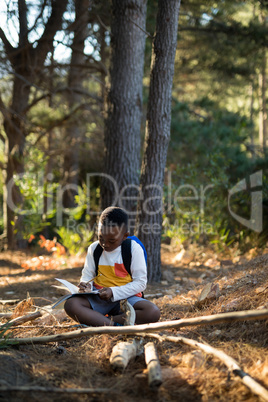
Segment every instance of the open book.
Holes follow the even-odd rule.
[[[55,279],[63,284],[63,286],[52,285],[55,287],[62,289],[68,290],[70,292],[69,293],[63,296],[55,302],[52,306],[53,310],[55,308],[59,309],[63,308],[65,301],[69,298],[75,295],[84,295],[97,294],[100,292],[97,290],[93,290],[89,292],[79,292],[79,288],[66,280],[62,279],[55,278]]]

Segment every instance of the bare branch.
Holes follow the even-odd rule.
[[[32,321],[42,316],[42,313],[40,311],[36,311],[38,312],[30,313],[30,314],[15,318],[12,320],[7,323],[12,326],[16,326],[26,322]]]
[[[38,143],[47,133],[53,129],[53,128],[62,126],[65,122],[71,118],[78,110],[83,108],[85,107],[89,108],[89,104],[87,103],[81,103],[79,104],[67,114],[62,117],[62,118],[55,121],[47,128],[41,132],[35,141],[32,145],[34,148]],[[57,155],[61,153],[61,149],[59,152],[57,151],[49,153],[50,156],[55,155]],[[97,112],[95,111],[93,112],[97,114]]]
[[[19,45],[22,46],[28,43],[28,33],[27,14],[27,8],[25,0],[18,0],[19,16],[20,31],[19,34]]]
[[[37,98],[32,101],[32,103],[27,106],[23,111],[24,115],[25,114],[34,106],[42,100],[50,96],[52,96],[58,93],[70,92],[84,95],[93,99],[97,102],[101,102],[101,99],[94,94],[80,88],[72,88],[65,86],[67,87],[62,87],[57,89],[52,92],[47,92]]]
[[[12,312],[8,313],[0,313],[0,317],[3,318],[1,317],[6,318],[11,318],[13,314]]]
[[[112,395],[119,394],[117,393],[119,392],[114,389],[108,388],[58,388],[35,386],[19,386],[1,385],[0,388],[0,392],[27,392],[25,393],[34,392],[51,394],[55,393],[60,394],[105,394]]]
[[[9,339],[10,342],[16,342],[17,345],[22,344],[41,344],[59,341],[63,340],[72,339],[100,334],[118,334],[135,335],[143,333],[155,332],[161,330],[176,328],[178,329],[189,326],[204,325],[213,325],[225,322],[232,322],[250,320],[268,319],[268,309],[264,309],[262,310],[252,310],[227,313],[222,313],[213,315],[190,318],[156,323],[131,326],[118,327],[111,326],[95,327],[91,327],[61,334],[50,335],[39,337]]]
[[[1,111],[4,118],[7,118],[8,116],[8,112],[9,114],[8,110],[5,105],[1,96],[1,93],[0,95],[0,111]]]
[[[106,25],[105,24],[100,17],[99,14],[96,14],[97,18],[98,19],[100,24],[106,31],[110,32],[111,31],[109,27]]]
[[[15,49],[8,40],[3,30],[2,29],[1,27],[0,29],[0,38],[1,38],[5,48],[6,53],[9,59],[10,59],[11,54],[13,53]]]
[[[4,144],[6,140],[6,139],[0,132],[0,139]]]
[[[52,11],[50,16],[46,24],[45,29],[42,36],[38,41],[38,45],[34,50],[34,54],[36,58],[37,66],[42,66],[44,62],[48,52],[52,50],[54,37],[57,31],[57,30],[61,28],[62,20],[63,13],[65,12],[67,6],[68,0],[54,0],[52,3]]]
[[[254,394],[258,395],[264,399],[262,400],[268,401],[268,391],[245,372],[242,369],[239,365],[238,362],[224,352],[213,347],[207,344],[205,344],[180,336],[167,336],[165,335],[161,336],[157,334],[145,334],[145,336],[150,336],[157,339],[161,341],[168,341],[187,345],[195,349],[199,349],[208,354],[210,354],[217,358],[226,365],[229,370],[233,372],[233,374],[240,377],[242,381]]]
[[[23,81],[24,81],[25,84],[31,87],[31,86],[37,89],[42,89],[39,87],[35,84],[27,79],[22,75],[18,73],[14,70],[9,71],[8,69],[8,73],[9,73],[17,77]]]
[[[12,299],[6,300],[0,299],[0,304],[6,305],[7,304],[16,304],[21,300],[17,299]],[[6,235],[5,234],[1,234],[3,235],[0,235],[0,240],[1,240],[5,239]]]
[[[11,110],[6,107],[1,97],[1,93],[0,95],[0,111],[1,111],[4,118],[14,129],[20,136],[23,136],[22,132],[19,129],[13,122],[10,116],[11,116],[12,112],[14,114],[16,114],[16,112]],[[5,143],[5,139],[3,135],[1,133],[1,141],[2,139]],[[19,116],[20,118],[22,117],[20,116]]]
[[[47,4],[47,0],[44,0],[42,4],[41,10],[39,14],[37,16],[32,27],[28,30],[28,34],[29,33],[36,28],[38,20],[42,17],[44,10]]]

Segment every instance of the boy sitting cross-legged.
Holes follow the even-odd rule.
[[[120,309],[120,300],[126,299],[131,306],[130,309],[135,311],[135,323],[140,324],[154,322],[158,321],[160,317],[160,312],[157,306],[151,302],[142,298],[142,292],[145,290],[147,282],[147,271],[143,248],[135,240],[131,240],[131,257],[130,274],[126,269],[123,263],[123,259],[121,250],[122,244],[127,238],[129,234],[128,229],[128,216],[123,209],[116,207],[109,207],[102,212],[100,219],[98,229],[98,241],[90,245],[82,273],[81,281],[78,286],[82,294],[69,298],[66,302],[64,307],[67,314],[72,318],[81,324],[92,326],[115,325],[124,325],[135,324],[127,322],[126,315]],[[99,243],[102,248],[98,263],[98,269],[96,274],[96,266],[94,256],[94,251],[97,247]],[[92,290],[92,283],[94,289],[98,289],[100,294],[84,295],[82,293]]]

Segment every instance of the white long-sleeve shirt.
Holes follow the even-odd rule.
[[[94,280],[94,284],[97,288],[106,287],[111,288],[113,295],[111,299],[113,302],[130,297],[144,291],[147,284],[147,269],[143,249],[135,240],[131,240],[131,250],[132,256],[130,269],[131,273],[131,277],[124,268],[121,250],[121,246],[110,252],[103,250],[99,262],[98,277]],[[96,276],[95,262],[93,255],[94,251],[98,244],[98,240],[89,246],[83,270],[82,271],[81,282],[87,282]]]

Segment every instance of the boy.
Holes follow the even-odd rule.
[[[160,317],[160,312],[156,305],[149,301],[142,298],[141,292],[145,290],[147,282],[147,272],[143,249],[135,240],[131,240],[131,276],[124,267],[121,250],[121,245],[127,238],[129,234],[128,229],[128,216],[123,209],[116,207],[109,207],[102,212],[99,223],[98,232],[98,240],[89,246],[87,255],[80,282],[78,286],[82,295],[70,298],[66,302],[64,307],[67,314],[72,318],[81,324],[92,326],[115,325],[129,325],[126,319],[126,315],[120,311],[120,300],[127,299],[128,303],[134,308],[136,317],[135,322],[137,324],[149,323],[158,321]],[[98,265],[98,273],[96,274],[95,262],[93,253],[99,243],[103,249]],[[83,295],[83,293],[92,290],[91,283],[94,277],[93,288],[99,290],[99,294],[95,295]]]

